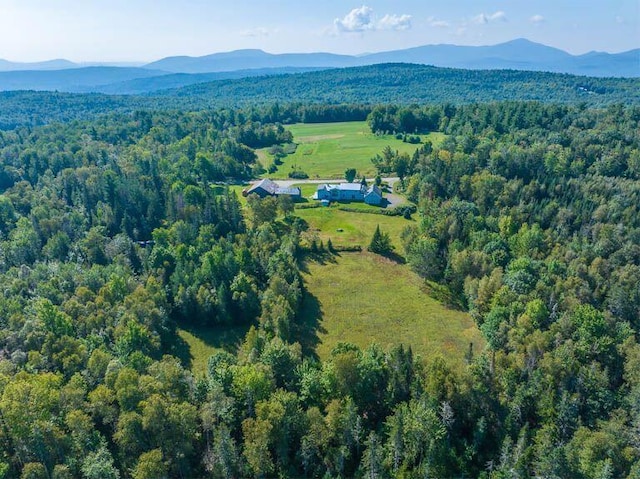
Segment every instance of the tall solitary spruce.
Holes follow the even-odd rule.
[[[377,254],[384,255],[391,253],[392,249],[388,233],[384,233],[380,231],[379,225],[377,225],[376,229],[373,235],[370,243],[368,249],[372,252]]]

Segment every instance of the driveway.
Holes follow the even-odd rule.
[[[387,208],[393,208],[402,204],[408,203],[406,199],[398,195],[390,193],[386,193],[384,197],[387,201]]]
[[[344,179],[289,179],[287,180],[272,180],[279,186],[283,188],[287,188],[294,185],[305,184],[318,184],[346,182]],[[399,181],[399,177],[383,177],[382,181],[388,184],[392,189],[395,182]],[[369,185],[375,182],[375,178],[367,178],[366,180]],[[250,182],[253,184],[258,182],[261,180],[257,180]]]

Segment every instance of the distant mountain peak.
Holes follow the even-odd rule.
[[[423,45],[405,49],[355,55],[340,55],[328,53],[289,53],[279,54],[269,53],[259,49],[242,49],[196,57],[175,57],[165,58],[149,64],[144,67],[176,73],[203,73],[228,72],[242,70],[278,68],[339,68],[384,63],[413,63],[447,67],[471,69],[506,69],[543,71],[601,76],[640,76],[638,65],[633,65],[633,54],[614,54],[592,53],[576,56],[557,48],[532,41],[526,38],[516,38],[496,45],[464,46],[451,44]]]
[[[343,55],[323,52],[303,53],[270,53],[258,48],[249,48],[198,56],[173,56],[143,65],[142,68],[172,74],[195,74],[228,73],[246,71],[270,71],[287,69],[293,71],[316,69],[341,68],[386,63],[408,63],[477,70],[496,69],[543,71],[593,76],[622,77],[640,77],[640,49],[620,53],[592,52],[581,55],[573,55],[563,50],[524,38],[516,38],[496,45],[464,46],[449,44],[435,44],[418,46],[404,49],[356,55]],[[46,72],[79,68],[90,64],[79,65],[63,59],[36,63],[19,63],[0,60],[0,72],[35,70]],[[45,88],[52,83],[39,83],[45,77],[31,75],[39,80],[33,86]],[[19,87],[32,83],[22,82],[13,76],[10,85]],[[81,84],[88,88],[92,87],[82,80]],[[195,79],[184,80],[191,83]],[[88,76],[86,70],[82,75]],[[147,81],[142,79],[138,83]]]
[[[502,43],[503,44],[530,44],[546,46],[542,44],[535,42],[523,37],[519,37]]]
[[[38,62],[15,62],[4,59],[0,59],[0,71],[14,71],[37,70],[60,70],[64,69],[77,68],[79,64],[77,64],[65,59],[55,59]]]

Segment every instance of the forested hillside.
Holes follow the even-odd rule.
[[[614,103],[636,104],[640,99],[638,91],[640,79],[628,78],[595,78],[553,73],[501,70],[467,70],[398,63],[339,69],[280,76],[241,79],[199,84],[158,93],[158,96],[188,99],[199,104],[210,101],[215,96],[219,102],[232,99],[239,104],[269,102],[285,102],[293,98],[297,101],[329,104],[350,102],[376,104],[381,103],[438,103],[447,102],[458,104],[504,100],[532,100],[545,102],[584,103],[595,105]]]
[[[44,478],[281,477],[540,477],[611,478],[640,476],[640,347],[635,340],[640,323],[640,107],[615,105],[600,109],[543,103],[504,102],[492,104],[408,106],[295,106],[194,112],[139,112],[40,127],[20,127],[0,134],[0,477]],[[373,344],[365,350],[340,343],[323,363],[300,345],[298,316],[304,291],[299,273],[308,251],[299,239],[306,226],[287,201],[250,199],[246,208],[218,182],[251,178],[259,172],[254,149],[293,141],[281,124],[303,114],[316,119],[367,117],[373,131],[403,134],[439,130],[447,135],[442,145],[419,144],[413,156],[386,150],[372,160],[379,172],[399,174],[407,196],[418,204],[418,222],[403,233],[404,250],[397,252],[424,278],[438,283],[471,312],[487,340],[487,350],[468,350],[466,366],[459,370],[438,359],[423,361],[401,345],[385,352]],[[218,327],[243,326],[248,332],[235,352],[219,352],[210,358],[206,375],[195,378],[189,370],[190,359],[176,330],[178,326]]]
[[[52,122],[94,118],[98,115],[113,112],[132,112],[138,110],[198,110],[223,107],[231,108],[270,107],[275,103],[288,106],[292,101],[306,104],[330,105],[350,103],[373,105],[388,103],[407,105],[425,103],[438,104],[442,103],[461,104],[507,100],[520,100],[600,106],[616,103],[634,105],[640,103],[640,78],[596,78],[550,73],[503,70],[463,70],[407,64],[383,64],[378,65],[293,74],[222,80],[154,92],[139,96],[59,93],[55,92],[0,92],[0,129],[11,129],[17,126],[48,124]],[[121,84],[125,91],[143,91],[145,79],[136,79],[135,85]],[[174,81],[175,77],[148,78],[154,84]],[[279,121],[300,121],[300,119],[283,117]],[[342,121],[351,119],[343,116]]]

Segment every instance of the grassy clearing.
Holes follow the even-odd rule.
[[[192,372],[197,376],[205,374],[207,369],[208,360],[211,355],[223,350],[235,353],[238,347],[243,340],[249,327],[215,327],[211,328],[199,327],[186,329],[178,328],[178,335],[186,344],[185,349],[187,349],[185,360],[190,366]]]
[[[388,233],[396,250],[400,250],[400,236],[402,232],[408,225],[415,224],[415,220],[408,220],[398,216],[388,216],[376,214],[358,213],[342,211],[335,204],[329,207],[296,210],[296,215],[304,219],[309,225],[309,229],[305,234],[307,239],[315,239],[326,243],[329,238],[335,246],[348,246],[359,245],[365,248],[369,243],[378,224],[382,231]],[[377,210],[379,208],[367,205],[363,205],[373,210]],[[344,206],[352,206],[348,204]]]
[[[305,333],[302,337],[303,345],[308,349],[314,350],[321,359],[326,358],[337,343],[343,341],[350,342],[364,348],[375,341],[384,348],[400,343],[411,346],[416,353],[427,359],[440,353],[453,364],[461,365],[470,343],[474,343],[474,351],[480,351],[485,345],[479,331],[468,314],[448,308],[429,296],[423,281],[407,267],[370,253],[342,253],[323,262],[307,262],[304,277],[307,292],[303,305],[302,315]]]
[[[308,199],[316,192],[319,185],[317,184],[303,183],[299,184],[292,185],[301,189],[301,194],[303,198]]]
[[[287,127],[293,134],[298,147],[295,153],[284,158],[276,173],[268,176],[275,178],[286,178],[288,173],[294,165],[306,172],[311,179],[318,178],[343,178],[345,169],[350,168],[356,168],[359,175],[374,176],[376,172],[370,160],[374,156],[380,153],[387,145],[395,150],[412,154],[420,145],[405,143],[391,135],[377,136],[371,133],[366,122],[343,122],[339,123],[303,124],[291,125]],[[439,133],[432,133],[421,137],[439,145],[445,135]],[[270,155],[264,150],[260,150],[257,155],[265,167],[272,161]]]

